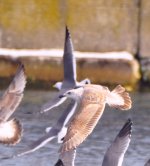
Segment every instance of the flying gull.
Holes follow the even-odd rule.
[[[124,125],[117,136],[116,137],[114,141],[110,146],[106,152],[103,160],[102,166],[122,166],[123,161],[124,157],[125,154],[129,146],[131,140],[132,124],[133,124],[131,120],[129,118],[128,120]]]
[[[8,120],[12,114],[13,114],[20,103],[23,97],[23,93],[26,83],[26,77],[24,71],[24,66],[21,64],[18,69],[12,81],[7,89],[3,95],[0,100],[0,143],[5,144],[14,145],[18,143],[20,141],[22,133],[22,128],[20,122],[16,118],[9,120]]]
[[[67,27],[66,28],[65,42],[64,47],[63,63],[64,71],[64,78],[63,82],[58,82],[53,86],[55,87],[59,90],[60,90],[53,99],[44,105],[41,110],[41,113],[46,112],[58,106],[63,103],[66,99],[67,98],[61,98],[60,100],[59,96],[63,94],[70,89],[72,89],[77,86],[80,85],[82,85],[90,83],[90,80],[88,79],[82,80],[81,82],[77,82],[76,77],[77,77],[76,70],[76,62],[75,57],[73,53],[73,46],[71,38],[71,36]]]
[[[65,97],[74,99],[78,104],[80,109],[76,110],[76,111],[69,124],[68,127],[66,136],[64,138],[63,143],[59,151],[61,153],[71,150],[75,148],[79,145],[86,139],[88,135],[90,135],[98,122],[103,113],[105,106],[107,102],[109,106],[123,110],[127,110],[131,108],[131,100],[128,93],[124,91],[126,90],[120,85],[118,85],[111,93],[108,88],[100,85],[91,84],[87,84],[82,87],[75,89],[70,90],[60,96],[61,98]]]

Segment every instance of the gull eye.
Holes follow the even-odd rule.
[[[68,92],[69,96],[71,93],[72,92]]]

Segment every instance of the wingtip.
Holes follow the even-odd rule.
[[[68,26],[66,24],[66,37],[70,36],[70,32]]]
[[[20,64],[20,68],[25,72],[25,68],[24,64]]]
[[[124,125],[120,131],[118,135],[119,137],[123,137],[128,135],[131,136],[132,131],[133,121],[129,118]]]
[[[19,75],[23,75],[24,79],[26,79],[25,68],[24,64],[21,62],[20,62],[18,66],[18,68],[16,72],[15,76]]]
[[[22,93],[23,92],[27,82],[27,77],[25,72],[25,68],[23,64],[21,63],[20,63],[17,71],[14,77],[14,81],[16,85],[16,87],[20,90],[18,91]]]
[[[55,166],[64,166],[64,165],[61,159],[60,159],[56,162]]]
[[[20,142],[22,135],[22,126],[20,122],[18,121],[20,120],[14,119],[13,119],[9,121],[1,125],[3,125],[3,128],[1,128],[0,137],[0,143],[8,145],[15,145]],[[6,132],[2,132],[3,129]]]
[[[22,70],[25,71],[25,68],[23,63],[21,62],[19,62],[18,65],[18,71]]]

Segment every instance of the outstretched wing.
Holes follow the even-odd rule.
[[[132,121],[129,119],[122,128],[117,136],[114,141],[108,149],[104,157],[103,163],[102,166],[118,166],[122,165],[123,159],[124,159],[124,155],[126,152],[128,148],[131,138]]]
[[[63,153],[63,152],[71,150],[75,148],[82,143],[91,132],[92,132],[101,116],[103,112],[105,105],[106,104],[100,104],[102,105],[96,104],[88,104],[88,105],[81,107],[81,109],[76,113],[74,117],[70,123],[70,124],[68,127],[67,133],[65,137],[61,149],[60,147],[60,152]]]
[[[60,98],[58,97],[61,95],[66,91],[64,90],[62,90],[55,95],[57,96],[54,96],[54,98],[50,100],[50,101],[43,105],[40,112],[43,113],[48,111],[54,108],[59,106],[66,101],[66,97]]]
[[[64,53],[63,57],[64,71],[64,80],[62,86],[62,88],[73,88],[76,84],[76,63],[75,58],[73,52],[73,46],[71,38],[71,36],[67,27],[66,28],[66,34],[65,38]]]
[[[21,64],[18,69],[15,75],[13,80],[6,91],[5,92],[0,101],[0,120],[5,121],[11,116],[16,109],[20,103],[22,99],[23,95],[23,93],[26,83],[26,77],[24,71],[24,66]]]

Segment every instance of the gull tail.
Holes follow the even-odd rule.
[[[118,85],[113,91],[109,93],[106,99],[106,102],[112,107],[123,110],[127,110],[131,108],[132,104],[131,97],[130,99],[129,92],[128,94],[125,90],[125,88],[120,85]]]
[[[20,142],[22,134],[22,127],[19,121],[20,120],[14,119],[11,120],[7,122],[3,123],[0,124],[0,143],[10,145],[14,145]]]

